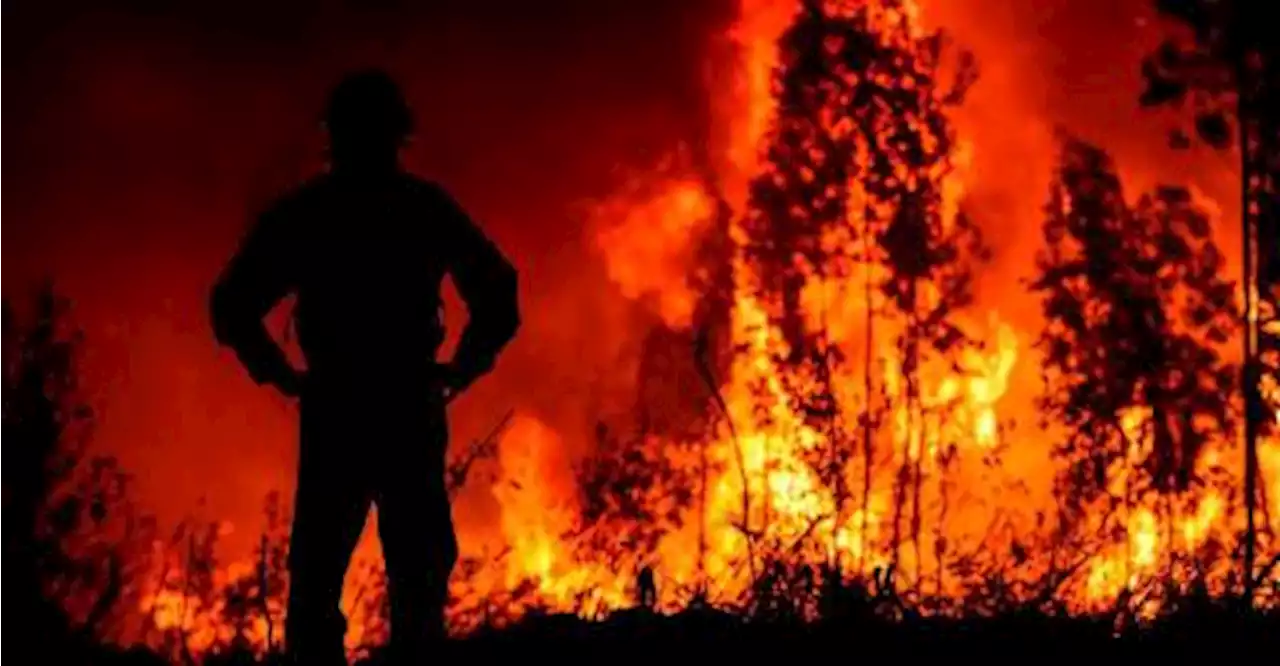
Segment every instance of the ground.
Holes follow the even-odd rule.
[[[674,615],[656,615],[641,611],[622,612],[600,622],[568,615],[531,616],[512,626],[483,630],[467,638],[453,641],[442,649],[442,661],[493,663],[551,657],[561,661],[667,662],[795,659],[921,658],[1010,657],[1042,660],[1060,658],[1149,662],[1157,657],[1191,658],[1212,653],[1220,656],[1275,653],[1280,647],[1280,613],[1237,612],[1221,605],[1195,613],[1181,613],[1141,628],[1135,627],[1116,633],[1111,619],[1056,619],[1033,613],[1013,613],[1003,617],[958,621],[917,619],[891,623],[870,619],[808,624],[780,621],[752,621],[736,615],[714,611],[687,611]],[[159,666],[166,661],[146,650],[118,651],[85,645],[46,663],[105,664],[115,666]],[[203,663],[213,666],[265,663],[244,653],[209,656]],[[365,666],[382,666],[381,655],[375,654],[357,662]]]

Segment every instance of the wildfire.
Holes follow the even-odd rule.
[[[1108,471],[1108,491],[1120,503],[1089,507],[1082,531],[1097,537],[1060,547],[1052,497],[1051,429],[1040,429],[1033,416],[1012,427],[1013,410],[1031,408],[1027,397],[1010,393],[1020,368],[1034,368],[1038,359],[1021,341],[1035,334],[1017,330],[991,304],[969,306],[959,314],[975,344],[960,347],[955,359],[922,359],[915,370],[906,366],[900,345],[909,323],[885,317],[884,268],[872,262],[850,271],[831,265],[809,270],[799,291],[807,330],[819,332],[850,361],[821,377],[822,365],[781,362],[793,354],[760,268],[740,249],[757,240],[743,223],[753,180],[772,177],[761,144],[778,117],[777,42],[799,11],[797,0],[743,0],[729,39],[738,49],[733,75],[713,94],[729,139],[709,161],[717,166],[712,176],[694,167],[685,149],[593,209],[595,240],[622,294],[648,304],[671,329],[690,327],[699,294],[687,280],[696,244],[725,205],[735,216],[727,232],[734,245],[729,330],[734,355],[724,377],[717,377],[722,417],[680,464],[693,469],[702,493],[661,536],[654,550],[606,560],[578,547],[592,527],[581,525],[574,479],[558,433],[532,416],[522,416],[500,442],[499,479],[491,490],[501,506],[506,551],[491,564],[484,582],[456,583],[455,596],[497,595],[526,585],[534,590],[520,604],[592,614],[631,605],[634,579],[642,566],[652,566],[660,582],[660,607],[678,609],[700,593],[714,602],[733,603],[743,597],[766,558],[779,558],[794,566],[835,565],[845,577],[868,576],[874,568],[896,567],[906,592],[942,611],[974,590],[978,553],[990,553],[1011,580],[1032,581],[1062,573],[1055,596],[1073,611],[1107,608],[1165,573],[1182,572],[1190,585],[1192,562],[1212,545],[1234,543],[1241,520],[1231,483],[1207,484],[1172,499],[1135,498],[1130,489],[1154,437],[1141,426],[1151,415],[1135,409],[1120,420],[1133,448]],[[944,167],[916,173],[896,164],[890,179],[936,183],[941,234],[951,233],[962,223],[969,145],[956,136]],[[822,246],[859,253],[875,217],[888,218],[895,208],[853,182],[844,226],[823,237]],[[870,6],[875,25],[907,27],[903,40],[919,36],[914,2],[827,2],[830,12],[854,12]],[[1238,444],[1221,440],[1203,452],[1195,465],[1204,476],[1240,479]],[[1271,440],[1259,451],[1271,517],[1280,516],[1280,442]],[[150,613],[158,627],[191,626],[181,597],[165,593],[151,599]],[[828,426],[813,421],[798,400],[829,384],[833,396]],[[1219,593],[1232,563],[1222,554],[1198,575]],[[942,288],[926,281],[915,296],[922,312],[944,301]],[[813,462],[839,448],[856,453],[827,469]],[[645,444],[661,452],[688,443],[653,439]]]
[[[758,299],[761,276],[739,254],[732,258],[736,284],[731,314],[736,357],[721,389],[734,430],[720,429],[705,445],[715,468],[701,522],[709,534],[702,572],[722,598],[736,598],[748,583],[749,539],[787,549],[807,538],[826,545],[816,555],[790,549],[794,563],[843,559],[867,568],[894,563],[918,579],[933,577],[942,596],[965,593],[958,580],[948,585],[944,565],[923,562],[928,553],[894,552],[899,546],[887,543],[894,521],[893,475],[904,463],[930,482],[916,502],[924,508],[915,531],[958,548],[1022,549],[1031,537],[1017,530],[1052,534],[1051,503],[1010,507],[1010,483],[1052,481],[1046,440],[1053,435],[1029,424],[1013,432],[1003,427],[1002,406],[1018,362],[1027,360],[1016,331],[993,308],[974,330],[984,331],[982,346],[963,349],[956,367],[937,364],[922,371],[916,412],[892,399],[890,453],[877,443],[882,458],[849,463],[848,477],[861,475],[860,465],[871,465],[870,484],[864,504],[843,510],[836,490],[809,463],[813,453],[833,438],[805,421],[788,385],[812,385],[811,369],[777,364],[791,350],[770,319],[770,305]],[[1124,538],[1098,541],[1060,595],[1079,611],[1105,607],[1168,567],[1174,559],[1193,556],[1211,542],[1230,543],[1238,517],[1233,498],[1220,486],[1208,486],[1162,506],[1134,501],[1116,519],[1100,506],[1089,520],[1100,531],[1117,525]],[[715,182],[731,184],[722,192],[691,179],[681,184],[726,197],[732,210],[743,211],[748,201],[748,182],[764,169],[759,144],[775,120],[778,90],[772,76],[779,61],[776,42],[796,14],[799,2],[745,2],[731,36],[740,49],[739,72],[726,96],[736,102],[723,122],[734,131]],[[848,353],[867,340],[856,319],[865,308],[884,308],[882,296],[861,285],[883,279],[875,266],[864,276],[806,277],[802,300],[810,326],[824,328]],[[832,381],[852,425],[878,398],[860,394],[865,370],[883,393],[900,398],[906,389],[900,352],[892,346],[899,330],[889,326],[875,343],[874,370],[853,366]],[[949,228],[961,215],[970,145],[957,137],[948,171],[928,174],[940,179],[942,228]],[[831,2],[826,5],[833,14],[871,8],[871,21],[881,25],[908,24],[907,35],[918,36],[918,8],[912,3]],[[1135,449],[1111,471],[1110,491],[1123,498],[1151,436],[1138,428],[1147,415],[1136,412],[1123,419]],[[1200,474],[1237,473],[1235,443],[1224,441],[1204,453],[1196,465]],[[1271,505],[1276,505],[1276,444],[1268,441],[1261,451]],[[681,216],[679,210],[660,195],[632,205],[646,216]],[[1031,553],[1029,570],[1064,566],[1051,553]],[[999,452],[1012,446],[1044,452],[997,461]],[[669,248],[684,248],[691,238],[684,233],[660,235]],[[750,243],[750,232],[735,224],[728,231],[738,245]],[[847,424],[838,436],[854,447],[858,428]],[[934,285],[925,285],[920,297],[926,304],[941,298]],[[848,234],[825,237],[827,245],[853,242]],[[687,530],[670,535],[672,542],[691,543]],[[681,223],[650,223],[649,230],[668,229]],[[605,248],[611,264],[624,248]],[[993,521],[1007,523],[1009,528],[992,531]],[[851,198],[867,197],[855,185]],[[898,168],[897,178],[914,177]]]

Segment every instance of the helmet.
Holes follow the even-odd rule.
[[[384,70],[368,69],[354,72],[344,77],[331,92],[325,114],[325,123],[331,136],[336,140],[343,138],[355,138],[359,140],[369,140],[400,141],[412,131],[412,117],[398,84]]]

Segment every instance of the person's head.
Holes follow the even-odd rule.
[[[387,166],[395,163],[400,149],[412,129],[412,116],[398,85],[388,74],[380,70],[370,69],[354,72],[344,77],[331,92],[325,114],[325,122],[329,135],[331,158],[335,164],[357,168]]]

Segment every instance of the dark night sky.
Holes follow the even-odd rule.
[[[74,300],[88,336],[85,372],[100,414],[98,447],[117,453],[139,477],[143,500],[173,516],[207,497],[212,516],[252,517],[268,489],[288,487],[294,455],[288,406],[254,387],[210,339],[204,307],[206,289],[245,227],[249,212],[318,164],[323,144],[317,116],[326,89],[345,68],[383,65],[401,77],[422,129],[407,159],[415,170],[445,182],[516,261],[524,277],[525,329],[496,374],[455,407],[455,442],[486,428],[508,405],[517,404],[564,428],[588,431],[585,417],[626,393],[626,377],[616,376],[638,335],[632,313],[607,281],[584,233],[580,203],[616,185],[615,166],[639,165],[707,129],[702,67],[710,39],[731,20],[732,2],[644,1],[444,2],[27,2],[4,3],[3,73],[9,101],[3,117],[5,179],[4,295],[17,297],[32,279],[51,273]],[[1137,59],[1150,34],[1136,21],[1146,0],[930,1],[925,3],[983,63],[983,78],[958,122],[973,138],[982,224],[998,226],[997,266],[1025,260],[1035,227],[1007,221],[1035,213],[1051,156],[1048,127],[1061,122],[1113,148],[1127,170],[1146,178],[1211,171],[1209,187],[1224,183],[1223,169],[1174,160],[1162,152],[1159,128],[1135,130]]]

